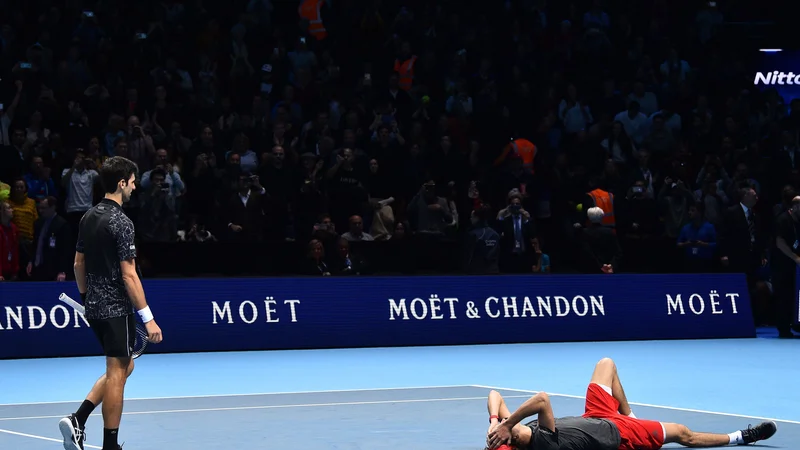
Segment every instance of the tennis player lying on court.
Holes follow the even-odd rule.
[[[777,430],[776,422],[769,421],[728,434],[717,434],[694,432],[684,425],[638,419],[632,412],[619,379],[614,361],[605,357],[597,363],[586,394],[585,413],[582,417],[555,418],[548,397],[545,393],[539,393],[526,401],[512,414],[499,393],[493,390],[489,395],[487,407],[490,415],[490,425],[487,437],[487,449],[510,448],[534,450],[656,450],[669,443],[677,443],[687,447],[719,447],[731,445],[745,445],[772,437]],[[524,419],[536,415],[537,419],[524,424],[519,423]]]

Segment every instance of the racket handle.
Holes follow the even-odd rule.
[[[61,293],[59,296],[59,300],[66,304],[70,306],[81,314],[85,314],[85,310],[84,306],[79,304],[65,293]]]

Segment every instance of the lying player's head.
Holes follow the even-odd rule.
[[[123,203],[129,201],[132,193],[135,188],[134,182],[139,169],[136,164],[130,160],[119,156],[115,156],[107,159],[103,164],[100,170],[100,179],[106,194],[121,194]]]
[[[516,424],[512,429],[511,434],[511,438],[510,447],[515,450],[522,450],[529,449],[530,442],[532,433],[530,428],[522,424]]]
[[[491,450],[529,450],[533,448],[530,446],[532,434],[531,430],[528,426],[521,424],[516,424],[512,429],[510,443],[507,445],[503,445],[495,449],[486,449]]]

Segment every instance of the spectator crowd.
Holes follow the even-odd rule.
[[[746,52],[726,34],[726,5],[709,2],[542,0],[464,3],[451,1],[257,0],[222,2],[195,0],[82,0],[0,1],[6,14],[0,24],[0,280],[68,280],[81,215],[102,197],[97,174],[106,157],[124,156],[139,164],[138,188],[124,209],[134,222],[140,242],[180,246],[188,242],[209,244],[295,242],[307,275],[367,274],[371,264],[356,248],[380,241],[412,239],[433,245],[458,241],[467,273],[743,272],[764,310],[756,315],[761,322],[775,322],[775,300],[794,287],[794,198],[800,185],[799,100],[781,98],[775,91],[754,90]]]

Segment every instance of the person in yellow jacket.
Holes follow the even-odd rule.
[[[19,177],[13,181],[11,186],[12,188],[9,201],[14,211],[13,221],[19,230],[21,241],[32,241],[34,236],[34,224],[38,217],[38,211],[36,201],[27,196],[28,189],[24,179]]]
[[[9,197],[8,202],[13,210],[13,214],[12,221],[17,228],[18,232],[19,250],[19,264],[24,268],[32,257],[32,253],[34,234],[34,225],[39,216],[36,201],[28,197],[28,192],[27,185],[24,179],[20,177],[12,181],[11,186],[11,193]]]

